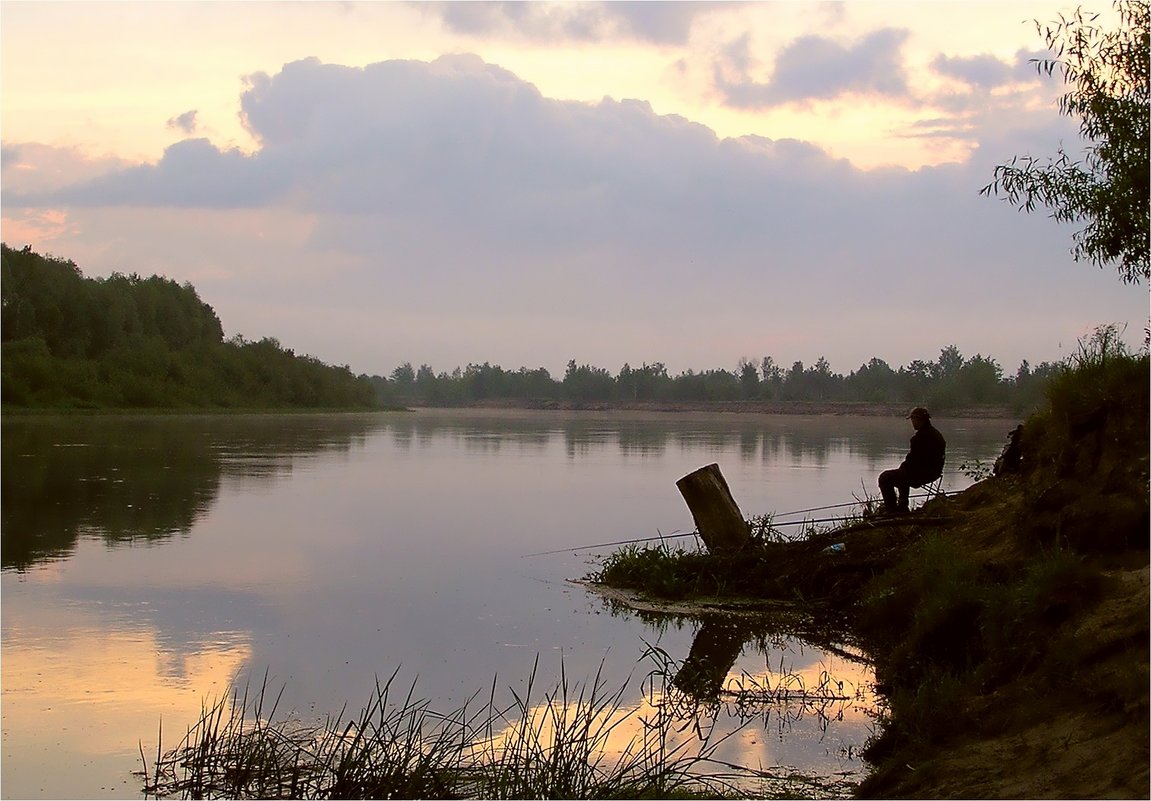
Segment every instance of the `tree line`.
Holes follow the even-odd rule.
[[[181,285],[162,277],[118,274],[100,279],[85,278],[74,262],[0,244],[0,399],[7,408],[367,408],[376,406],[376,394],[367,376],[354,376],[348,368],[329,366],[312,357],[296,355],[272,337],[250,342],[239,335],[225,340],[220,319],[189,283]]]
[[[935,361],[916,360],[897,369],[876,357],[846,375],[836,373],[822,356],[812,366],[796,360],[788,369],[768,355],[757,361],[741,360],[735,369],[688,370],[672,376],[662,362],[623,367],[615,374],[602,367],[569,361],[563,377],[553,377],[546,368],[507,370],[487,362],[438,373],[429,365],[400,364],[389,376],[354,376],[348,367],[329,366],[312,357],[296,355],[273,338],[250,341],[239,335],[225,340],[220,319],[191,286],[160,277],[114,274],[102,279],[85,278],[74,262],[3,245],[0,257],[0,399],[7,408],[363,408],[400,405],[463,406],[493,400],[515,402],[564,401],[575,403],[784,401],[926,404],[938,410],[986,405],[1025,410],[1039,405],[1046,381],[1061,365],[1022,363],[1014,375],[1006,375],[995,359],[980,354],[966,359],[954,345],[943,348]]]
[[[507,370],[487,362],[438,373],[426,363],[417,369],[407,362],[394,369],[388,377],[370,377],[381,402],[437,406],[465,405],[492,400],[524,401],[559,400],[574,402],[680,402],[788,401],[925,404],[940,410],[977,406],[1005,406],[1017,411],[1033,408],[1042,401],[1044,384],[1062,365],[1046,361],[1034,366],[1024,361],[1013,375],[1007,375],[995,359],[985,356],[964,357],[954,344],[942,349],[936,361],[917,360],[896,369],[880,358],[873,358],[846,375],[836,373],[822,356],[810,367],[797,360],[786,369],[768,355],[757,361],[742,359],[735,370],[713,369],[670,374],[663,363],[643,364],[637,368],[625,363],[615,375],[605,368],[569,361],[563,378],[554,378],[546,368]]]

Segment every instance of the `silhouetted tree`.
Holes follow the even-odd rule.
[[[1149,166],[1149,6],[1146,0],[1121,0],[1114,4],[1119,16],[1119,28],[1107,32],[1096,24],[1099,15],[1085,15],[1082,9],[1047,26],[1035,23],[1055,58],[1033,60],[1040,72],[1059,72],[1070,90],[1059,99],[1059,112],[1079,120],[1079,130],[1087,145],[1083,162],[1060,148],[1054,158],[1018,157],[996,168],[993,181],[980,192],[998,195],[1027,212],[1039,205],[1049,207],[1052,217],[1061,221],[1087,223],[1074,237],[1073,253],[1077,261],[1083,257],[1100,266],[1115,262],[1122,279],[1128,283],[1151,277],[1148,252],[1151,173]]]
[[[757,398],[759,394],[759,375],[758,370],[755,364],[745,359],[741,359],[739,365],[739,379],[742,396],[744,399],[751,400]]]
[[[766,399],[774,399],[780,396],[784,378],[784,372],[781,367],[777,365],[771,356],[764,356],[760,364],[761,382],[761,388]]]
[[[114,274],[104,279],[86,279],[74,263],[0,245],[0,339],[2,343],[0,394],[4,403],[15,406],[108,407],[371,407],[376,396],[369,378],[353,376],[347,367],[330,367],[309,356],[298,356],[271,337],[253,343],[238,336],[224,343],[222,325],[212,308],[201,300],[190,283],[180,285],[164,277]]]

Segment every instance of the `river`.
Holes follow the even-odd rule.
[[[875,495],[875,474],[900,462],[912,430],[905,420],[862,417],[421,410],[359,415],[7,416],[2,422],[2,754],[0,792],[4,798],[120,798],[140,795],[140,749],[153,756],[162,720],[164,747],[172,747],[208,703],[250,680],[284,690],[280,712],[307,721],[368,704],[376,680],[393,674],[445,712],[492,686],[522,690],[538,659],[536,688],[601,676],[608,688],[627,686],[626,704],[645,701],[637,679],[651,669],[642,654],[651,647],[679,661],[706,635],[693,620],[651,622],[613,608],[575,584],[622,540],[685,534],[693,524],[674,481],[705,463],[718,462],[745,516],[774,513],[780,522],[831,513],[784,514]],[[875,725],[867,666],[793,639],[739,645],[725,687],[843,682],[845,700],[830,704],[721,702],[711,710],[721,730],[739,729],[723,746],[722,758],[741,764],[853,780],[866,768],[857,755]],[[970,484],[960,464],[994,459],[1012,422],[940,418],[936,423],[948,440],[947,491]]]

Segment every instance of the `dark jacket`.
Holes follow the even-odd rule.
[[[942,435],[928,420],[910,439],[910,450],[900,467],[901,472],[908,478],[911,486],[918,487],[933,481],[941,476],[945,459],[946,443]]]

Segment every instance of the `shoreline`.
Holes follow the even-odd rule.
[[[409,406],[410,409],[463,410],[507,410],[585,412],[616,412],[700,413],[820,416],[906,417],[908,404],[889,402],[820,401],[582,401],[543,399],[493,399],[460,405],[426,406]],[[984,405],[941,409],[932,416],[942,419],[960,419],[1021,420],[1027,416],[1003,405]]]

